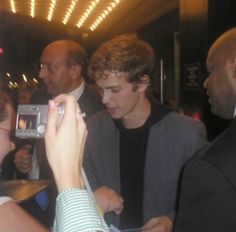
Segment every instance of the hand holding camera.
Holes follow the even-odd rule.
[[[80,112],[80,109],[74,97],[63,94],[57,97],[51,101],[49,101],[49,107],[45,137],[46,152],[48,160],[54,174],[55,179],[59,193],[65,189],[70,188],[84,188],[84,184],[83,179],[81,174],[82,168],[84,146],[87,135],[86,125]],[[58,125],[58,107],[56,106],[64,104],[65,110],[63,118],[61,119],[61,123],[62,124]]]
[[[67,188],[77,187],[80,188],[84,188],[84,183],[81,175],[84,146],[87,134],[86,124],[83,119],[84,114],[80,112],[80,109],[74,97],[68,95],[62,94],[57,97],[49,101],[49,105],[19,105],[17,113],[16,136],[22,138],[39,138],[44,137],[45,139],[46,151],[49,164],[51,166],[58,188],[59,192]],[[26,152],[22,150],[15,159],[15,162],[23,173],[27,173],[32,167],[32,161]],[[19,159],[22,162],[18,162]]]
[[[42,138],[44,135],[46,128],[47,119],[48,105],[19,105],[17,110],[16,131],[16,137],[23,138]],[[64,105],[62,104],[57,106],[58,110],[58,117],[57,121],[58,125],[59,125],[62,119],[64,112]]]

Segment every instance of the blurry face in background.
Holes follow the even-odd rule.
[[[31,100],[31,93],[26,91],[20,91],[19,93],[18,91],[17,98],[17,103],[20,104],[30,104]]]
[[[52,45],[49,45],[43,52],[40,59],[41,67],[40,65],[39,78],[41,78],[42,79],[44,83],[48,93],[52,96],[56,96],[59,94],[64,93],[68,93],[74,90],[75,88],[75,83],[76,81],[73,75],[72,68],[67,65],[67,49],[60,46],[56,44]]]
[[[13,141],[11,141],[10,137],[13,126],[14,127],[13,123],[14,123],[15,114],[13,109],[11,105],[7,103],[6,107],[6,111],[8,114],[8,115],[7,119],[1,122],[0,123],[0,161],[0,165],[5,155],[6,155],[11,151],[15,149],[15,145]]]

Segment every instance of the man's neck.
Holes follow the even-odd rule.
[[[144,125],[151,112],[151,106],[150,101],[146,98],[144,98],[142,102],[136,107],[136,109],[129,114],[120,120],[125,128],[130,129],[136,128],[140,127]]]

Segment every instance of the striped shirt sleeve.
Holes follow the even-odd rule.
[[[88,194],[86,190],[77,189],[73,188],[64,191],[58,195],[56,202],[56,213],[53,230],[55,232],[101,232],[108,232],[109,230],[103,218],[100,214],[96,206],[94,201]]]
[[[5,202],[10,201],[13,199],[9,197],[8,197],[1,189],[0,187],[0,205],[5,203]]]
[[[1,205],[9,201],[13,201],[12,200],[11,198],[6,196],[4,197],[5,196],[1,197],[0,195],[0,205]]]

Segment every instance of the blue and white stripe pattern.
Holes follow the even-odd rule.
[[[56,232],[101,232],[108,232],[109,230],[103,218],[100,214],[96,206],[94,201],[85,189],[80,189],[72,188],[66,190],[58,195],[56,202],[56,213],[53,231]]]

